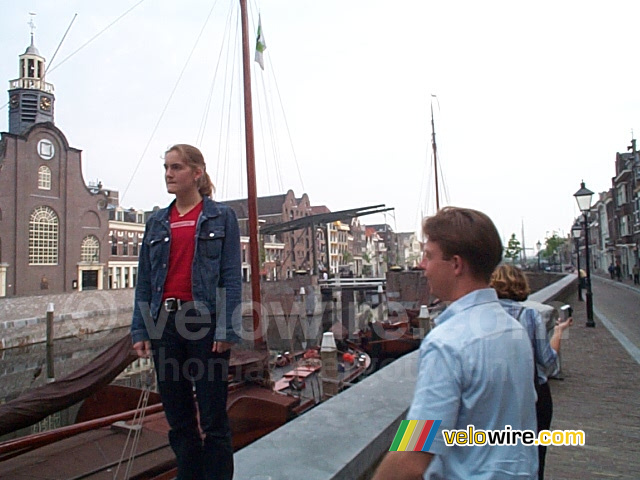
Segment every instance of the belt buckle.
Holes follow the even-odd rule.
[[[165,299],[164,303],[164,307],[167,312],[173,312],[177,311],[181,309],[181,301],[178,299],[174,297],[170,298]]]

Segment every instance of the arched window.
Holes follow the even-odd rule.
[[[58,261],[58,253],[59,221],[57,215],[51,208],[44,206],[39,206],[31,213],[29,225],[29,265],[57,265]]]
[[[86,262],[94,262],[99,260],[99,248],[100,248],[98,239],[94,235],[90,235],[83,238],[81,246],[81,261]]]
[[[51,171],[49,167],[43,165],[39,167],[38,172],[38,188],[45,190],[51,190]]]

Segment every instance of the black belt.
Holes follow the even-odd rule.
[[[170,312],[175,312],[179,310],[181,310],[183,304],[188,303],[186,302],[176,298],[168,298],[164,300],[163,305],[165,311]]]

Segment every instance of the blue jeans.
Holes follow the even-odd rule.
[[[188,321],[197,322],[197,314],[184,317],[181,312],[168,314],[162,309],[160,315],[168,315],[168,320],[159,340],[151,340],[159,390],[167,420],[171,429],[169,433],[170,444],[176,455],[178,467],[178,480],[230,480],[233,475],[233,451],[230,428],[226,410],[227,392],[227,380],[230,351],[221,354],[212,352],[215,320],[208,324],[195,324]],[[197,405],[193,395],[194,387]]]

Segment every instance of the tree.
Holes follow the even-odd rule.
[[[548,258],[552,256],[557,252],[558,248],[565,243],[566,239],[558,236],[557,232],[554,231],[551,237],[545,238],[545,248],[543,254],[544,258]]]
[[[522,248],[519,241],[516,237],[516,233],[513,233],[510,238],[507,246],[505,250],[505,257],[511,260],[512,263],[515,263],[516,259],[518,259],[522,250]]]

